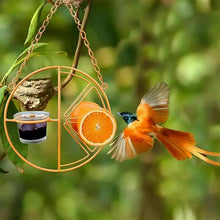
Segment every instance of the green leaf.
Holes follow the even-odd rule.
[[[4,94],[7,88],[7,86],[4,86],[0,88],[0,107],[2,103],[4,98]]]
[[[7,155],[8,157],[19,170],[19,171],[23,172],[24,162],[14,151],[11,147],[6,137],[5,133],[3,120],[4,118],[4,109],[7,99],[8,98],[4,98],[3,103],[3,104],[0,108],[0,135],[3,149],[7,152]],[[8,133],[10,134],[10,138],[13,144],[19,153],[25,158],[27,157],[28,151],[28,145],[24,144],[22,144],[19,140],[19,138],[17,128],[17,124],[13,122],[8,122],[7,125]],[[13,118],[13,116],[18,110],[14,102],[12,101],[11,101],[8,108],[7,117],[9,118]]]
[[[20,60],[20,59],[26,55],[31,46],[30,46],[24,50],[17,58],[16,61]],[[48,45],[48,43],[37,43],[37,45],[35,45],[34,50],[35,52],[35,50]]]
[[[6,84],[5,83],[8,77],[12,72],[15,68],[23,62],[25,58],[25,56],[27,52],[30,48],[32,46],[30,46],[24,50],[16,59],[7,72],[4,76],[2,80],[1,81],[2,84]],[[35,52],[35,50],[48,45],[47,43],[39,43],[35,46],[34,50]],[[30,54],[30,58],[31,57],[35,56],[32,54],[34,53]]]
[[[34,37],[37,31],[38,26],[42,10],[46,4],[45,0],[44,2],[41,3],[41,4],[36,10],[32,18],[30,23],[27,37],[25,41],[24,45],[26,45],[30,44]]]

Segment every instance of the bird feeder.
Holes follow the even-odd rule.
[[[40,28],[21,66],[9,87],[11,91],[10,95],[6,103],[4,113],[4,126],[7,139],[10,145],[14,151],[24,162],[37,169],[49,172],[64,172],[76,169],[86,164],[98,155],[102,148],[112,140],[116,132],[116,123],[111,111],[109,101],[104,91],[108,85],[104,83],[97,62],[91,49],[85,32],[82,28],[81,22],[77,16],[77,14],[70,1],[66,0],[57,0],[52,7],[50,12]],[[62,66],[47,66],[30,73],[18,82],[18,78],[35,47],[39,41],[53,15],[61,5],[65,5],[76,23],[81,36],[88,51],[93,66],[100,82],[100,84],[88,74],[74,67]],[[54,95],[57,106],[53,113],[44,111],[26,111],[15,114],[14,117],[9,117],[8,111],[11,100],[23,85],[31,80],[36,78],[38,74],[43,74],[49,71],[56,77],[56,94]],[[36,161],[32,161],[31,157],[25,158],[21,152],[21,147],[16,145],[16,143],[11,136],[11,131],[9,131],[9,123],[17,123],[18,131],[13,131],[19,133],[20,142],[29,144],[29,149],[35,145],[43,144],[47,147],[48,140],[57,138],[57,142],[52,146],[48,146],[51,150],[50,157],[55,154],[54,167],[48,167],[42,166],[40,162]],[[68,79],[68,83],[75,82],[80,84],[82,88],[71,95],[71,103],[69,100],[68,104],[63,105],[64,90],[62,85],[63,79]],[[74,149],[82,151],[82,156],[67,163],[64,155],[69,155]],[[72,139],[71,143],[74,143],[74,146],[64,146],[62,143],[62,137],[68,135]],[[95,98],[96,102],[90,99],[92,94]],[[50,131],[47,135],[48,128]],[[49,136],[54,133],[53,137]]]

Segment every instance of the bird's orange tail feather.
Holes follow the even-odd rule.
[[[202,149],[195,146],[196,144],[193,135],[187,132],[183,132],[165,128],[161,127],[158,126],[158,131],[156,135],[155,135],[158,140],[163,144],[164,144],[167,149],[176,159],[181,160],[187,159],[192,157],[192,154],[204,161],[211,164],[218,166],[220,166],[220,163],[207,158],[206,155],[213,156],[220,156],[220,153],[207,151]]]

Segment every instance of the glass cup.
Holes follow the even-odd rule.
[[[36,121],[44,120],[48,119],[50,115],[48,112],[40,111],[28,111],[26,112],[19,112],[14,115],[14,119],[18,120],[18,129],[20,142],[27,144],[31,144],[38,143],[42,142],[46,140],[47,122],[47,121],[42,122],[38,122],[34,123]],[[32,123],[27,123],[30,121]],[[24,123],[21,122],[23,121]]]

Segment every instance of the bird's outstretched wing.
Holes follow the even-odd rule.
[[[144,95],[137,109],[137,117],[139,118],[144,117],[148,118],[152,118],[155,123],[160,124],[164,123],[167,121],[169,113],[168,107],[169,103],[169,90],[168,86],[165,82],[161,82],[156,84],[150,89],[146,95]]]
[[[112,154],[111,158],[121,162],[122,161],[136,157],[139,154],[145,152],[149,150],[153,147],[153,138],[150,136],[146,134],[137,133],[136,131],[131,129],[128,127],[110,144],[111,148],[108,153],[108,154]]]

